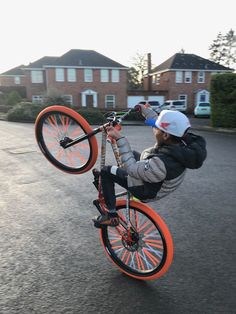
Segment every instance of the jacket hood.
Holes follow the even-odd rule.
[[[185,142],[175,145],[164,145],[158,149],[158,151],[172,157],[174,159],[175,159],[186,168],[193,169],[197,169],[201,167],[207,155],[206,146],[206,142],[204,138],[200,136],[190,133],[188,133],[185,138]]]

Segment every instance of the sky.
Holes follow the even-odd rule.
[[[224,35],[232,28],[236,33],[236,0],[200,0],[196,1],[186,0],[143,0],[13,0],[0,0],[0,73],[20,65],[26,65],[39,59],[44,56],[60,56],[71,49],[85,49],[94,50],[125,66],[132,66],[136,55],[151,53],[153,66],[155,66],[163,62],[174,54],[184,49],[185,53],[192,53],[205,58],[210,58],[209,47],[220,31]]]

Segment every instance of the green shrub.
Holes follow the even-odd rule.
[[[0,92],[0,106],[5,106],[6,104],[6,95],[4,93]]]
[[[85,118],[89,124],[102,124],[106,121],[103,114],[99,109],[95,108],[81,108],[76,110],[79,114]]]
[[[34,122],[37,116],[44,108],[48,107],[48,105],[44,104],[33,104],[30,102],[21,102],[8,111],[7,116],[7,120],[12,121]]]
[[[0,112],[3,113],[7,113],[12,107],[11,106],[1,105],[0,106]]]
[[[7,95],[6,100],[6,105],[9,106],[13,106],[17,104],[21,101],[21,97],[17,91],[12,91]]]
[[[221,74],[213,76],[211,82],[211,122],[212,126],[217,127],[223,127],[236,128],[236,73],[230,73],[228,74]]]

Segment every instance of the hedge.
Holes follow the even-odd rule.
[[[21,102],[10,109],[7,113],[7,120],[15,122],[34,122],[39,113],[45,108],[55,104],[33,104],[30,102]],[[104,116],[107,112],[111,112],[112,110],[93,108],[76,108],[72,107],[72,109],[79,113],[81,115],[87,120],[89,124],[102,124],[107,121]],[[131,112],[129,116],[127,116],[126,120],[144,120],[141,114],[136,112]],[[125,111],[120,108],[116,108],[115,111]],[[66,104],[59,104],[64,106]],[[69,107],[71,106],[66,106]]]
[[[236,128],[236,73],[231,73],[227,74],[217,74],[212,77],[210,90],[211,94],[211,123],[213,127],[221,127]]]
[[[30,102],[21,102],[10,109],[7,113],[6,117],[8,121],[19,122],[35,122],[36,118],[41,111],[45,108],[54,104],[33,104]],[[92,109],[86,108],[71,108],[76,111],[80,114],[87,120],[89,124],[101,124],[105,122],[105,119],[103,114],[99,109],[95,108],[90,108]],[[61,105],[65,106],[65,103]],[[71,106],[66,106],[69,107]]]
[[[33,104],[30,102],[21,102],[8,111],[7,115],[7,119],[8,121],[21,122],[34,122],[37,116],[44,108],[48,107],[48,105],[44,104]]]

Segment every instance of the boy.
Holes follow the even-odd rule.
[[[111,126],[107,127],[107,133],[117,141],[119,151],[122,163],[122,167],[112,166],[105,166],[101,171],[101,182],[105,203],[109,211],[106,215],[98,216],[95,220],[97,226],[101,227],[107,225],[116,227],[119,223],[119,218],[115,208],[116,203],[114,183],[118,183],[121,186],[130,191],[132,195],[144,201],[152,200],[157,200],[167,195],[175,190],[183,181],[187,168],[192,169],[196,169],[202,166],[207,154],[205,140],[200,136],[188,132],[190,125],[188,118],[182,113],[178,111],[164,110],[158,116],[152,109],[141,106],[142,115],[146,118],[146,124],[152,126],[156,142],[154,146],[145,150],[140,154],[131,150],[129,143],[125,137],[117,130]]]

